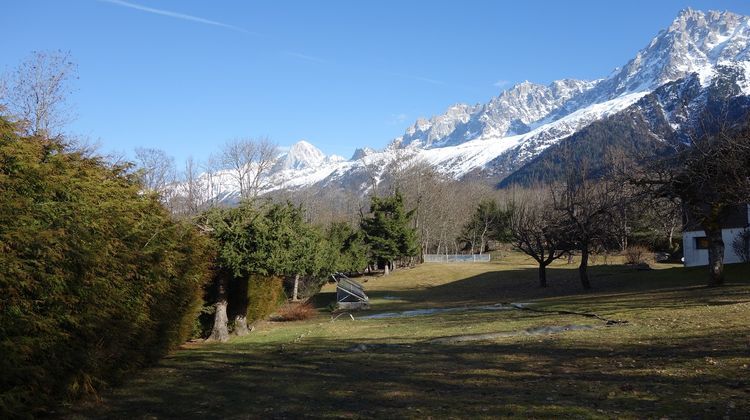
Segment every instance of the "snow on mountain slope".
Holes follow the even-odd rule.
[[[299,170],[322,165],[326,160],[325,154],[313,145],[305,140],[301,140],[290,147],[290,149],[279,157],[272,171],[274,172],[284,170],[295,169]]]
[[[502,137],[495,137],[487,136],[452,147],[424,149],[418,152],[419,157],[439,168],[445,173],[458,178],[477,168],[481,168],[504,153],[514,150],[518,150],[518,159],[524,160],[532,157],[560,139],[568,136],[589,123],[620,111],[631,105],[647,93],[640,92],[627,95],[602,103],[587,107],[551,123],[543,125],[527,133],[519,135]]]
[[[405,134],[393,141],[393,145],[403,147],[412,147],[431,148],[455,145],[481,137],[498,137],[511,136],[528,132],[531,124],[546,116],[574,97],[596,85],[596,82],[591,82],[567,79],[553,82],[547,86],[526,82],[520,83],[505,91],[485,105],[472,106],[460,104],[450,107],[446,113],[429,119],[420,119],[412,126],[407,129]]]
[[[716,75],[718,66],[736,67],[745,77],[740,82],[744,94],[750,93],[750,32],[750,17],[724,12],[706,12],[684,9],[667,29],[660,32],[652,41],[621,69],[615,70],[610,77],[590,82],[571,80],[556,81],[547,87],[526,82],[509,89],[483,106],[475,106],[470,116],[456,112],[467,107],[456,104],[445,114],[408,129],[405,135],[393,141],[393,146],[422,148],[420,155],[443,171],[457,177],[482,169],[493,160],[506,161],[507,170],[515,169],[547,148],[593,121],[623,110],[651,91],[669,82],[697,74],[702,86],[708,86]],[[453,145],[445,150],[435,150],[441,145]],[[445,133],[445,127],[454,126],[453,132]],[[440,130],[435,130],[432,121],[438,121]],[[457,122],[450,118],[460,116]]]
[[[740,62],[747,62],[750,57],[750,17],[727,12],[710,11],[706,12],[684,9],[667,29],[660,32],[652,41],[621,69],[616,71],[587,95],[592,99],[608,99],[627,92],[649,91],[668,82],[682,78],[694,73],[698,73],[704,84],[715,74],[716,65],[730,65]]]
[[[357,148],[353,154],[350,160],[355,161],[377,152],[373,149],[368,147],[363,147],[365,148]]]
[[[595,121],[624,111],[655,90],[677,80],[685,81],[662,91],[656,100],[658,104],[639,114],[642,118],[652,118],[669,124],[676,131],[694,116],[700,95],[696,95],[689,106],[680,102],[686,96],[676,94],[676,89],[708,89],[716,78],[735,72],[732,84],[740,87],[723,95],[749,95],[750,88],[750,17],[724,12],[704,12],[687,9],[681,12],[667,29],[662,31],[626,65],[613,71],[609,77],[592,81],[565,79],[546,85],[523,82],[505,90],[485,104],[455,104],[443,114],[418,120],[384,150],[358,149],[348,162],[339,157],[327,157],[308,142],[299,142],[279,158],[265,183],[265,192],[285,188],[299,188],[315,185],[366,190],[372,181],[382,179],[384,168],[407,155],[432,164],[436,169],[457,179],[490,170],[497,174],[507,174],[519,168],[551,146],[575,133]],[[232,196],[231,187],[225,187],[221,194]]]

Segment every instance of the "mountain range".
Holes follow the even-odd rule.
[[[442,173],[456,179],[485,179],[503,186],[513,182],[530,182],[542,172],[539,168],[551,159],[561,143],[574,144],[576,148],[598,150],[606,143],[619,142],[625,150],[640,151],[685,143],[700,127],[707,110],[721,109],[728,117],[742,118],[750,107],[750,17],[726,12],[685,9],[641,51],[621,68],[617,68],[607,77],[592,81],[567,79],[557,80],[547,85],[525,82],[512,86],[484,104],[470,105],[459,103],[452,106],[443,114],[416,121],[382,150],[359,148],[350,159],[325,155],[310,143],[301,141],[279,156],[265,182],[265,191],[311,187],[342,188],[365,193],[391,163],[407,158],[426,162]],[[225,200],[236,200],[238,193],[229,176],[219,176],[219,193]]]

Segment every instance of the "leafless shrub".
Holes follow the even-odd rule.
[[[284,322],[305,320],[313,317],[317,314],[317,310],[308,301],[303,303],[288,303],[281,307],[274,318],[274,320]]]
[[[638,245],[627,247],[624,252],[626,264],[635,265],[647,263],[647,258],[650,252],[646,247]]]

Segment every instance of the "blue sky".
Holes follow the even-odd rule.
[[[0,72],[9,70],[35,50],[69,50],[80,70],[72,100],[77,116],[69,131],[100,142],[104,151],[130,153],[137,146],[160,147],[181,161],[189,155],[201,160],[231,138],[266,136],[284,147],[305,138],[329,154],[334,153],[349,157],[357,146],[382,148],[417,118],[441,113],[452,104],[485,102],[512,84],[526,80],[543,83],[562,78],[592,79],[606,76],[616,67],[624,64],[684,8],[727,10],[750,15],[750,2],[742,1],[512,1],[303,1],[7,0],[0,15]]]

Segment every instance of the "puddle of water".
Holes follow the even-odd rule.
[[[381,319],[409,317],[432,315],[442,313],[477,311],[488,311],[511,310],[528,305],[525,303],[513,303],[511,304],[500,304],[476,306],[441,308],[427,308],[396,312],[388,312],[370,315],[360,316],[356,319]]]

